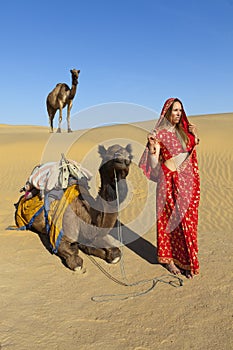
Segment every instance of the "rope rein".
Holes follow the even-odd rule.
[[[121,273],[123,281],[116,278],[106,271],[93,257],[89,256],[88,257],[104,274],[107,277],[116,283],[122,286],[126,287],[130,287],[142,285],[146,284],[151,283],[151,286],[144,290],[140,292],[132,292],[120,294],[112,294],[100,295],[91,297],[91,300],[97,302],[103,302],[117,300],[125,300],[139,296],[145,295],[154,289],[158,282],[168,284],[176,288],[183,286],[183,280],[179,277],[171,274],[159,276],[154,278],[141,280],[131,283],[128,282],[127,279],[124,266],[125,266],[124,261],[124,254],[122,230],[120,220],[120,207],[118,186],[116,172],[114,168],[114,173],[116,190],[117,204],[118,216],[117,225],[118,239],[121,244],[121,259],[120,263]]]

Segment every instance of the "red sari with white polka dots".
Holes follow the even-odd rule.
[[[198,214],[198,208],[200,197],[200,183],[198,165],[196,154],[194,136],[188,132],[188,121],[184,111],[182,112],[182,126],[188,137],[188,142],[185,150],[183,147],[176,133],[165,129],[155,128],[156,136],[160,145],[160,157],[161,165],[156,178],[157,183],[156,196],[156,211],[157,233],[157,247],[158,263],[169,263],[173,261],[179,268],[191,271],[192,274],[198,274],[199,270],[197,236]],[[178,168],[176,171],[172,171],[165,166],[165,161],[183,152],[188,152],[188,156]],[[148,152],[147,147],[140,161],[139,165],[149,179],[155,180],[153,172],[149,165]],[[164,107],[159,121],[160,123],[167,109],[174,99],[169,99]]]
[[[193,274],[197,274],[199,270],[197,236],[198,212],[198,208],[200,197],[200,185],[198,167],[195,148],[193,150],[192,138],[189,138],[186,151],[190,152],[188,157],[176,171],[172,171],[167,168],[164,163],[168,159],[184,151],[180,142],[175,133],[162,130],[158,132],[157,136],[160,141],[160,146],[161,166],[158,177],[156,202],[157,232],[157,246],[158,262],[163,263],[169,263],[172,261],[180,268],[186,270],[190,270]]]

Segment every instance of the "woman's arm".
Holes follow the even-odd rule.
[[[148,140],[148,144],[150,164],[152,168],[155,168],[158,164],[159,160],[160,146],[158,141],[156,138],[154,133],[151,133],[147,135]]]

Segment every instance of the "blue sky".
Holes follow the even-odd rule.
[[[86,0],[55,1],[51,0],[29,1],[28,0],[1,2],[0,25],[1,61],[0,68],[0,123],[12,124],[49,125],[45,104],[46,96],[58,82],[71,83],[70,69],[76,68],[81,70],[77,94],[73,105],[72,114],[76,114],[93,106],[113,102],[136,104],[157,112],[161,110],[163,103],[168,97],[175,96],[182,100],[188,115],[233,112],[233,20],[233,0]],[[80,128],[95,126],[97,122],[83,117],[86,113],[80,113]],[[148,115],[143,112],[135,117],[135,121],[148,119]],[[105,123],[118,122],[117,117],[109,115]],[[118,121],[133,122],[133,115],[130,116]]]

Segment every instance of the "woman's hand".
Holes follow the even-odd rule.
[[[199,138],[198,138],[196,125],[195,125],[191,123],[190,123],[188,127],[189,128],[189,132],[193,134],[195,137],[195,143],[198,144],[199,142]]]
[[[195,137],[197,134],[197,130],[196,125],[190,123],[188,127],[189,127],[189,132],[193,134]]]
[[[156,154],[158,152],[160,147],[159,144],[158,140],[156,138],[156,134],[153,132],[152,132],[147,135],[148,143],[149,152],[152,154]]]

